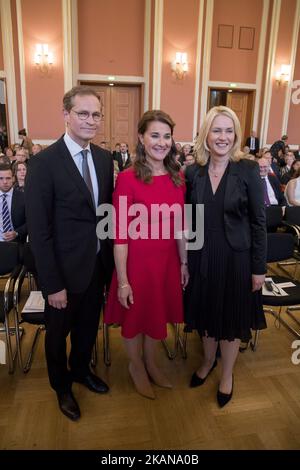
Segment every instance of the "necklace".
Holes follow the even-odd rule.
[[[211,175],[212,176],[216,178],[222,175],[224,172],[218,173],[213,172],[210,168],[209,171],[209,172]]]

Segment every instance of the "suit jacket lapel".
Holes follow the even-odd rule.
[[[230,206],[231,196],[233,192],[236,188],[237,187],[238,175],[238,166],[237,162],[229,162],[229,170],[226,182],[225,192],[224,205],[225,208],[229,206]]]
[[[202,204],[204,199],[204,192],[205,186],[208,176],[208,164],[204,165],[206,166],[201,166],[199,167],[199,171],[197,172],[196,177],[195,185],[197,193],[197,202],[198,204]]]
[[[67,147],[62,137],[58,142],[60,147],[63,164],[80,191],[82,192],[88,201],[89,204],[93,211],[95,211],[94,204],[90,192],[75,163],[72,157],[69,152]]]

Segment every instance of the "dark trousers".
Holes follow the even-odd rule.
[[[45,343],[45,347],[49,378],[51,386],[55,391],[59,392],[70,391],[73,379],[83,379],[89,372],[89,368],[93,347],[96,339],[99,323],[100,314],[103,301],[104,280],[103,269],[99,256],[97,256],[94,272],[89,285],[85,292],[78,294],[67,293],[68,304],[66,308],[61,310],[51,307],[46,300],[45,313],[46,332]],[[68,367],[66,347],[66,338],[70,332],[71,350],[69,358],[69,371]]]

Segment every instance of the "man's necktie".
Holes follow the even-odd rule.
[[[123,165],[125,165],[126,159],[126,154],[122,154],[122,157]]]
[[[13,230],[10,218],[10,215],[7,200],[6,201],[7,194],[2,194],[2,219],[3,229],[3,233],[8,232]]]
[[[264,197],[264,203],[266,206],[270,206],[271,205],[268,193],[267,187],[267,183],[265,178],[262,178],[263,183]]]
[[[85,182],[91,194],[93,203],[95,205],[93,188],[90,174],[87,157],[88,153],[88,150],[82,150],[81,153],[83,157],[82,164],[82,175]]]

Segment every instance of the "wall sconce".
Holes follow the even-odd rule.
[[[48,51],[50,50],[49,49],[48,44],[36,44],[35,56],[34,57],[34,62],[37,68],[43,73],[49,73],[49,71],[53,63],[53,53]]]
[[[275,79],[278,86],[285,85],[290,81],[291,67],[290,65],[284,65],[284,64],[280,66],[280,70],[277,71]]]
[[[176,56],[175,60],[171,64],[172,71],[173,71],[177,79],[183,79],[185,75],[188,70],[187,53],[176,52]]]

